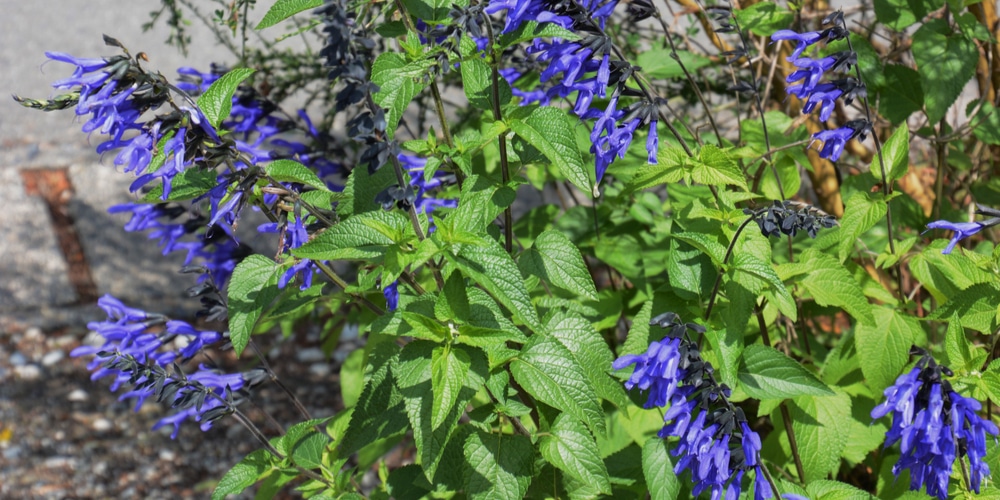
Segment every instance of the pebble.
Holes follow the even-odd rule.
[[[331,368],[329,363],[315,363],[309,366],[309,370],[310,374],[320,377],[326,376],[331,372]]]
[[[72,391],[67,397],[68,401],[79,402],[88,401],[89,397],[88,393],[82,389],[77,388]]]
[[[43,356],[41,360],[41,364],[46,367],[50,367],[55,365],[64,359],[65,355],[62,350],[55,350],[47,353]]]
[[[22,446],[10,446],[4,449],[2,455],[4,459],[9,460],[14,460],[19,458],[23,451]]]
[[[299,362],[306,363],[314,363],[326,360],[327,357],[320,348],[313,347],[311,348],[301,349],[296,352],[296,358]]]
[[[100,432],[104,432],[112,429],[113,425],[111,421],[105,418],[97,418],[92,424],[92,428],[96,431]]]
[[[159,459],[165,461],[170,462],[174,461],[176,457],[176,452],[169,450],[160,450],[158,455]]]
[[[27,358],[23,354],[19,352],[15,352],[7,359],[11,365],[16,367],[25,365],[27,362]]]
[[[24,338],[27,340],[36,341],[41,340],[44,334],[40,328],[36,327],[31,327],[24,331]]]
[[[75,459],[68,457],[61,457],[58,456],[45,459],[43,466],[46,468],[57,468],[62,467],[73,468],[75,464]]]
[[[16,376],[21,379],[30,381],[39,379],[42,375],[42,371],[40,367],[34,364],[27,364],[29,365],[16,366],[14,370]]]

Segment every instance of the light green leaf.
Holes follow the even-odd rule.
[[[240,493],[271,473],[274,467],[272,455],[266,449],[258,449],[245,456],[242,460],[232,467],[219,481],[212,494],[212,500],[223,500],[229,495]]]
[[[658,162],[654,164],[644,163],[639,167],[625,185],[622,195],[626,196],[638,191],[664,184],[676,183],[683,179],[686,173],[687,157],[683,150],[677,147],[669,146],[658,149],[657,157]]]
[[[880,500],[870,493],[845,483],[838,481],[821,479],[808,483],[807,488],[808,498],[815,500]]]
[[[586,193],[592,193],[595,189],[589,169],[584,164],[576,143],[575,133],[565,111],[553,107],[546,106],[536,108],[524,119],[513,118],[508,123],[511,130],[547,157],[573,184]]]
[[[799,282],[812,296],[818,305],[843,307],[847,312],[860,322],[870,324],[875,323],[871,305],[865,300],[862,288],[855,278],[836,259],[831,256],[817,252],[807,252],[809,258],[806,262],[813,269]]]
[[[972,122],[979,124],[972,127],[974,135],[980,140],[988,144],[995,145],[1000,144],[1000,110],[989,102],[984,102],[978,113],[975,116]]]
[[[264,309],[281,293],[277,287],[278,277],[284,270],[272,260],[260,254],[252,254],[239,263],[234,270],[228,289],[229,325],[231,341],[238,357],[247,345],[259,318]]]
[[[680,64],[683,64],[690,74],[695,74],[699,69],[712,64],[712,60],[699,54],[684,50],[677,50],[677,60],[672,56],[669,48],[655,46],[651,49],[643,51],[638,54],[635,61],[637,65],[641,66],[643,75],[657,79],[666,79],[681,78],[685,76]]]
[[[728,152],[710,144],[706,144],[699,152],[698,159],[689,161],[691,165],[690,174],[695,182],[707,185],[736,185],[745,191],[749,190],[746,180],[736,161]]]
[[[374,201],[377,194],[389,187],[397,184],[393,168],[381,168],[373,174],[369,173],[368,168],[363,166],[359,168],[354,168],[349,175],[342,194],[342,198],[337,207],[337,213],[342,219],[353,215],[367,212],[382,211],[382,205]]]
[[[518,28],[509,33],[500,34],[497,39],[497,43],[501,49],[505,49],[515,44],[540,38],[559,38],[569,41],[580,40],[579,35],[560,26],[554,23],[539,23],[535,21],[527,21],[520,24]]]
[[[915,23],[918,19],[912,8],[912,1],[908,0],[874,0],[874,9],[878,22],[884,24],[895,31],[901,31]]]
[[[143,196],[142,201],[149,203],[160,203],[164,201],[177,201],[188,200],[203,195],[218,185],[217,172],[211,169],[188,168],[172,178],[170,182],[171,189],[169,194],[166,198],[162,197],[164,191],[162,185],[156,185],[147,193]]]
[[[494,434],[478,430],[469,435],[464,446],[464,453],[467,465],[465,484],[466,494],[473,499],[496,500],[524,498],[532,478],[534,458],[534,448],[529,438],[518,435]]]
[[[572,353],[577,362],[584,370],[591,385],[599,397],[609,401],[619,408],[625,408],[629,403],[622,384],[607,374],[614,360],[613,354],[604,339],[591,323],[575,312],[559,311],[550,317],[546,325],[547,332],[555,338]]]
[[[926,111],[929,122],[936,123],[945,116],[948,109],[961,93],[964,86],[974,76],[979,58],[979,52],[975,42],[959,31],[955,33],[944,19],[932,19],[921,26],[913,35],[912,53],[919,73],[924,94]]]
[[[674,471],[674,466],[669,457],[668,449],[669,445],[667,441],[658,437],[652,437],[643,444],[642,455],[642,467],[650,495],[652,500],[673,500],[679,497],[681,485]]]
[[[950,318],[957,314],[962,326],[985,333],[994,332],[997,328],[997,304],[1000,304],[1000,290],[994,283],[979,283],[971,286],[952,297],[930,315],[928,319],[939,319]]]
[[[887,64],[884,69],[886,83],[880,93],[882,97],[879,101],[879,113],[887,118],[896,126],[903,122],[914,112],[921,110],[924,104],[924,94],[921,84],[919,73],[908,66],[893,64]]]
[[[838,249],[838,255],[841,262],[846,261],[853,250],[858,238],[881,221],[887,212],[887,204],[880,199],[880,195],[862,192],[858,192],[848,199],[844,215],[840,222],[840,241]]]
[[[975,369],[971,364],[973,357],[965,331],[961,324],[960,319],[957,314],[951,316],[948,320],[945,342],[945,349],[947,356],[947,365],[956,372]]]
[[[308,469],[316,469],[324,466],[322,455],[330,441],[330,437],[314,429],[315,425],[322,425],[324,421],[320,418],[298,423],[291,427],[284,436],[285,448],[289,452],[294,463]]]
[[[323,0],[276,0],[269,9],[261,21],[255,28],[257,30],[262,30],[275,25],[280,22],[300,12],[318,7],[323,4]]]
[[[374,94],[373,98],[377,104],[387,109],[386,118],[387,123],[386,132],[391,140],[400,120],[411,101],[418,94],[428,85],[427,81],[424,77],[433,61],[425,60],[407,63],[403,55],[393,52],[384,52],[378,56],[372,66],[371,81],[379,86],[380,90]]]
[[[393,367],[399,355],[399,347],[391,342],[381,342],[374,347],[369,355],[369,367],[366,376],[367,381],[357,403],[353,409],[347,429],[337,446],[337,458],[348,458],[362,448],[381,439],[407,431],[409,424],[401,392],[395,386]]]
[[[847,444],[851,420],[851,399],[846,393],[839,393],[834,396],[820,397],[813,396],[796,398],[790,412],[792,424],[804,470],[806,483],[825,478],[838,470],[841,460],[841,455]]]
[[[444,21],[449,19],[448,12],[452,5],[460,7],[464,7],[468,5],[468,0],[402,0],[408,14],[425,21],[432,25],[430,21]]]
[[[519,355],[510,362],[510,369],[515,379],[521,387],[536,399],[555,408],[568,413],[585,422],[595,434],[603,434],[605,430],[604,414],[594,389],[589,382],[585,371],[574,358],[571,352],[553,337],[537,335],[530,339]]]
[[[442,457],[442,452],[468,402],[484,384],[488,374],[487,358],[477,349],[461,345],[443,346],[432,342],[418,340],[406,345],[401,352],[395,376],[397,385],[404,399],[407,414],[411,424],[414,440],[427,478],[431,480]]]
[[[534,245],[519,258],[519,266],[521,270],[536,276],[558,287],[593,300],[598,298],[596,287],[587,267],[579,250],[561,231],[549,230],[539,235],[535,240]]]
[[[908,127],[897,127],[895,131],[886,142],[882,145],[882,153],[890,182],[894,182],[904,177],[908,171],[909,165],[909,131]],[[881,169],[876,157],[871,166],[871,171],[877,180],[881,180]],[[844,224],[846,227],[846,213],[844,219]]]
[[[402,235],[412,230],[408,220],[402,213],[378,211],[362,213],[346,219],[319,234],[303,246],[292,250],[293,255],[303,258],[326,260],[360,260],[376,263],[380,263],[390,247],[403,241]],[[397,232],[398,240],[386,235],[385,232]]]
[[[241,82],[254,73],[254,69],[244,68],[237,68],[230,71],[211,84],[209,88],[197,99],[197,105],[214,128],[218,129],[222,121],[229,116],[232,106],[232,98]]]
[[[745,347],[738,377],[742,388],[750,397],[758,399],[777,399],[790,398],[804,395],[829,396],[835,394],[829,388],[796,361],[772,348],[757,344],[752,344]]]
[[[873,393],[879,394],[894,381],[908,361],[910,347],[923,332],[918,322],[914,317],[902,314],[889,307],[879,307],[874,309],[875,324],[859,324],[856,329],[855,342],[862,371]]]
[[[526,286],[514,261],[494,239],[488,237],[482,239],[479,245],[466,244],[462,245],[457,255],[448,254],[452,261],[468,276],[485,287],[506,307],[513,313],[515,319],[528,327],[533,331],[540,331],[541,325],[537,312],[529,297]]]
[[[493,111],[492,71],[489,65],[477,55],[461,62],[462,83],[465,94],[470,103],[477,108],[488,111]],[[504,78],[498,78],[500,89],[499,94],[501,107],[508,104],[513,96],[510,86]]]
[[[265,168],[266,173],[275,180],[282,182],[293,182],[313,187],[319,190],[330,191],[324,182],[320,180],[316,173],[311,170],[307,167],[293,160],[285,159],[279,159],[268,164]]]
[[[607,469],[600,456],[597,444],[582,422],[567,414],[559,414],[546,433],[542,433],[538,443],[539,451],[545,460],[561,471],[603,494],[611,494],[611,486]]]
[[[795,17],[794,13],[778,4],[770,2],[761,2],[733,12],[743,29],[748,30],[759,36],[769,36],[778,30],[788,28]]]

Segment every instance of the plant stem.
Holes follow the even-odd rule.
[[[750,216],[738,227],[728,247],[722,263],[710,297],[710,301],[706,310],[705,317],[706,321],[710,317],[714,304],[718,294],[723,274],[724,274],[724,267],[731,255],[735,247],[735,245],[741,233],[750,222],[754,220],[754,216]]]
[[[779,405],[785,429],[787,435],[799,478],[799,482],[804,484],[805,480],[805,474],[803,465],[800,456],[791,420],[790,413],[784,400]]]
[[[492,74],[492,112],[496,121],[502,120],[502,114],[499,91],[499,55],[495,49],[495,38],[491,21],[487,18],[485,25],[490,46],[492,60],[490,65]],[[513,249],[513,238],[512,205],[508,205],[503,211],[504,246],[507,253],[511,253]],[[509,163],[507,151],[506,133],[498,136],[502,181],[505,187],[509,185],[510,179]]]

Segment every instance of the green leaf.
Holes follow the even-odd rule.
[[[525,496],[533,474],[534,448],[530,440],[526,437],[518,435],[492,434],[479,430],[469,435],[464,446],[464,453],[467,465],[465,484],[466,494],[473,499],[498,500],[520,498]]]
[[[654,164],[644,163],[635,171],[632,178],[628,180],[623,191],[623,196],[630,195],[635,192],[663,184],[675,183],[684,179],[686,172],[687,157],[683,150],[677,147],[664,147],[659,149],[657,155],[658,163]]]
[[[232,98],[240,83],[256,71],[248,68],[237,68],[228,72],[210,85],[210,86],[202,95],[197,98],[197,105],[214,128],[218,129],[222,121],[229,116],[232,106]]]
[[[515,379],[521,387],[536,399],[555,408],[568,413],[585,422],[595,434],[604,433],[605,429],[604,413],[597,398],[596,392],[587,379],[586,372],[579,364],[568,349],[553,337],[537,335],[530,339],[519,355],[510,362],[510,369]]]
[[[979,124],[972,127],[973,132],[978,139],[988,144],[995,145],[1000,145],[1000,111],[991,103],[985,101],[972,122]]]
[[[231,339],[235,353],[239,356],[247,344],[261,314],[280,292],[277,286],[278,277],[284,270],[272,260],[260,254],[253,254],[244,259],[235,268],[228,288],[229,324]]]
[[[650,333],[650,327],[649,323],[651,319],[653,301],[646,301],[634,318],[626,339],[619,352],[620,356],[631,354],[639,354],[647,352],[650,343],[658,339],[651,338]]]
[[[832,473],[837,473],[841,460],[841,455],[846,446],[850,430],[851,416],[851,399],[846,393],[839,393],[833,396],[823,397],[797,397],[790,413],[792,424],[804,470],[806,483],[825,478]]]
[[[369,173],[368,168],[363,167],[353,169],[349,175],[343,191],[342,200],[337,206],[338,215],[342,218],[362,213],[383,210],[380,203],[375,202],[376,195],[385,189],[397,183],[394,173],[393,168],[381,168],[373,174]]]
[[[286,450],[289,452],[294,463],[308,469],[315,469],[323,467],[323,453],[330,442],[330,437],[315,430],[315,425],[323,425],[324,419],[315,419],[299,423],[289,428],[284,438]]]
[[[466,281],[461,272],[453,271],[446,280],[444,289],[438,297],[435,304],[435,316],[442,321],[450,321],[455,320],[463,322],[468,320],[471,312],[469,299],[467,289]]]
[[[821,479],[808,483],[807,488],[808,498],[815,500],[880,500],[868,492],[839,481]]]
[[[428,85],[426,78],[427,70],[433,65],[433,61],[425,60],[407,63],[403,55],[393,52],[384,52],[378,56],[372,66],[371,81],[379,86],[380,90],[374,94],[373,98],[377,104],[387,109],[386,118],[387,123],[386,132],[391,140],[400,120],[411,101],[418,94]]]
[[[426,475],[429,480],[433,478],[445,447],[460,418],[465,412],[466,405],[484,384],[489,372],[486,357],[478,349],[461,345],[443,346],[433,342],[417,340],[406,345],[401,352],[396,373],[396,383],[404,399],[406,410],[413,432],[414,440]]]
[[[192,199],[206,193],[218,185],[217,172],[211,169],[188,168],[172,178],[170,182],[171,190],[166,199],[162,197],[164,189],[162,185],[156,185],[147,193],[143,196],[142,201],[149,203],[161,203],[165,201],[179,201]]]
[[[923,333],[918,321],[911,316],[902,314],[889,307],[879,307],[874,309],[875,324],[859,324],[856,329],[855,342],[862,371],[872,392],[877,394],[892,384],[908,361],[910,347]]]
[[[957,372],[975,369],[972,365],[973,357],[964,329],[961,325],[960,318],[956,315],[952,315],[947,323],[947,329],[945,341],[945,350],[947,354],[947,362],[948,366]]]
[[[804,395],[827,396],[835,394],[829,388],[796,361],[772,348],[757,344],[752,344],[745,347],[738,377],[742,388],[750,397],[758,399],[779,399],[790,398]]]
[[[268,475],[273,469],[273,457],[266,449],[258,449],[248,454],[222,477],[216,486],[212,494],[212,500],[222,500],[232,494],[238,494]]]
[[[944,117],[948,109],[961,93],[964,86],[975,74],[979,53],[975,42],[960,32],[953,32],[947,21],[940,19],[932,19],[921,26],[913,35],[912,53],[917,66],[925,99],[926,112],[929,121],[934,124]]]
[[[776,3],[768,2],[761,2],[750,6],[744,9],[735,10],[733,13],[743,29],[748,30],[759,36],[769,36],[778,30],[788,28],[795,17],[794,13]]]
[[[735,159],[728,152],[710,144],[706,144],[699,152],[697,160],[692,159],[690,173],[693,180],[698,183],[708,185],[716,185],[720,186],[733,185],[740,187],[745,191],[749,190],[746,180]],[[762,3],[757,5],[775,5]]]
[[[600,456],[597,444],[582,422],[567,414],[559,414],[546,433],[542,433],[538,443],[539,451],[544,459],[558,469],[600,493],[611,494],[611,485],[607,469]]]
[[[685,76],[681,67],[681,63],[692,75],[700,69],[711,64],[712,60],[699,54],[684,50],[678,50],[676,59],[672,56],[669,48],[661,47],[655,47],[639,53],[636,58],[636,64],[642,68],[642,73],[649,77],[657,79],[666,79],[681,78]]]
[[[918,18],[914,13],[911,7],[909,0],[874,0],[874,10],[878,21],[895,31],[902,31],[917,22]]]
[[[468,5],[468,0],[460,0],[456,1],[450,0],[402,0],[408,14],[413,16],[418,19],[422,19],[430,24],[431,21],[443,21],[449,19],[448,12],[453,4],[459,7],[463,7]]]
[[[409,221],[402,213],[378,211],[362,213],[346,219],[319,234],[303,246],[292,250],[293,255],[303,258],[326,260],[360,260],[376,263],[380,263],[390,247],[405,240],[403,236],[412,230]]]
[[[921,110],[924,105],[924,96],[919,73],[909,67],[895,64],[888,64],[884,67],[885,85],[880,91],[881,97],[879,101],[879,113],[887,118],[896,126],[903,122],[914,112]]]
[[[521,270],[538,277],[553,285],[581,296],[594,300],[598,298],[596,287],[587,267],[579,250],[561,231],[549,230],[544,232],[536,238],[532,247],[523,253],[519,259],[519,266]]]
[[[520,24],[518,28],[509,33],[500,34],[497,39],[497,44],[501,49],[505,49],[515,44],[540,38],[559,38],[569,41],[580,40],[579,35],[556,24],[547,22],[541,23],[534,21],[528,21]]]
[[[649,492],[652,500],[672,500],[679,498],[681,485],[674,471],[674,466],[669,457],[668,449],[669,445],[667,441],[658,437],[652,437],[643,444],[642,455],[642,468]]]
[[[489,65],[476,55],[471,58],[463,60],[461,64],[462,83],[465,94],[471,104],[480,109],[488,111],[493,111],[492,71]],[[500,107],[508,104],[513,96],[510,86],[504,78],[498,78],[499,87]]]
[[[369,357],[369,371],[366,375],[367,382],[351,415],[347,430],[337,446],[337,458],[348,458],[362,448],[381,439],[401,433],[407,430],[410,424],[406,414],[403,398],[394,381],[393,365],[399,355],[399,347],[391,342],[379,342],[373,349]]]
[[[261,21],[255,28],[257,30],[262,30],[275,25],[280,22],[298,13],[321,6],[324,0],[276,0],[269,9]]]
[[[573,184],[586,193],[592,193],[596,188],[593,183],[589,168],[585,167],[576,143],[575,133],[565,111],[552,107],[546,106],[536,108],[524,119],[512,119],[507,123],[515,133],[546,156]]]
[[[979,283],[971,286],[951,298],[931,314],[928,318],[935,320],[949,318],[957,314],[962,326],[985,333],[995,332],[997,328],[997,304],[1000,304],[1000,290],[994,283]]]
[[[875,320],[872,314],[872,308],[865,298],[861,287],[853,275],[834,258],[828,255],[817,252],[808,252],[809,258],[805,261],[811,270],[799,283],[812,295],[817,304],[824,306],[831,306],[842,307],[857,320],[862,323],[873,324]]]
[[[852,252],[859,237],[880,222],[887,212],[887,205],[877,194],[858,192],[848,199],[845,212],[840,222],[840,241],[838,249],[838,256],[841,262],[845,262]]]
[[[528,327],[533,331],[540,331],[541,325],[538,313],[531,301],[525,284],[515,263],[499,243],[488,237],[482,239],[479,245],[466,244],[462,245],[456,256],[449,255],[454,263],[467,275],[490,291],[499,301],[513,313],[515,319]]]
[[[322,180],[311,170],[307,167],[293,160],[283,159],[279,159],[268,164],[265,168],[266,173],[275,180],[281,182],[293,182],[313,187],[319,190],[328,191],[330,190]]]
[[[568,311],[559,311],[552,315],[546,325],[546,330],[571,352],[576,361],[584,370],[591,385],[599,397],[609,401],[619,408],[625,408],[629,403],[622,384],[608,374],[614,359],[613,354],[604,339],[591,323],[576,313]]]
[[[882,145],[882,153],[890,182],[894,182],[904,177],[908,171],[909,165],[909,131],[908,127],[897,127],[895,131],[886,142]],[[881,169],[876,158],[871,165],[871,171],[877,180],[882,180]],[[841,226],[846,225],[846,213],[845,216],[845,224]]]

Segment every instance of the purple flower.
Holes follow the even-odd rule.
[[[821,32],[812,32],[800,33],[790,30],[778,30],[770,36],[773,41],[786,40],[792,40],[798,43],[792,55],[787,58],[788,61],[792,61],[798,58],[807,47],[819,41],[822,37]]]
[[[825,142],[819,153],[820,157],[827,158],[833,161],[837,161],[843,152],[847,141],[854,137],[855,131],[848,127],[843,127],[837,129],[822,131],[813,135],[815,140],[819,140]]]
[[[679,348],[681,339],[668,337],[660,341],[651,343],[646,353],[641,355],[626,355],[617,359],[612,366],[615,370],[620,370],[630,365],[636,365],[633,373],[625,383],[625,387],[630,390],[637,387],[642,391],[649,391],[649,396],[643,408],[663,407],[672,398],[683,378],[683,372],[679,369],[681,355]]]
[[[950,254],[959,241],[969,237],[977,233],[986,226],[978,222],[952,222],[944,220],[929,222],[927,225],[928,230],[935,229],[943,229],[950,230],[954,232],[950,242],[941,254]]]

